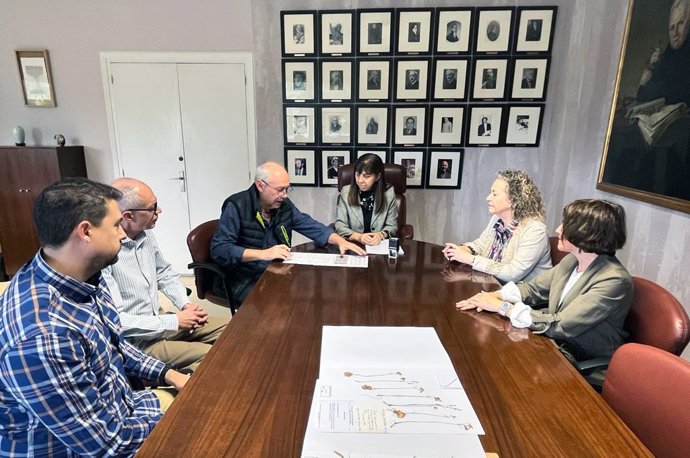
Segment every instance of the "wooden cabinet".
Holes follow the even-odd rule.
[[[26,262],[31,259],[39,247],[39,242],[33,222],[32,211],[34,202],[39,193],[47,186],[66,177],[86,176],[86,170],[83,146],[51,147],[20,147],[0,146],[0,247],[2,251],[7,274],[11,276]]]

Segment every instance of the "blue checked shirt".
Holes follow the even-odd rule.
[[[95,276],[97,287],[60,274],[47,265],[40,252],[17,273],[0,299],[0,457],[130,456],[134,454],[161,417],[158,399],[151,391],[133,392],[125,374],[148,380],[157,380],[164,367],[163,363],[144,354],[122,338],[119,317],[101,276]]]

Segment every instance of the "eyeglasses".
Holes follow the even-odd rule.
[[[275,191],[276,193],[281,194],[286,194],[286,195],[293,191],[293,187],[292,186],[288,186],[284,188],[276,188],[272,186],[264,180],[261,180],[264,184]]]
[[[152,207],[150,208],[142,208],[144,209],[138,208],[124,210],[127,211],[133,212],[138,211],[151,212],[155,214],[157,212],[158,206],[158,201],[154,202]]]

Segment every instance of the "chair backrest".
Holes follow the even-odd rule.
[[[210,247],[211,241],[219,223],[218,218],[201,224],[195,228],[188,234],[187,243],[192,259],[194,263],[206,263],[212,261],[210,253]],[[194,269],[195,279],[195,283],[197,290],[197,296],[202,299],[205,299],[207,293],[211,293],[215,276],[213,272],[205,269]]]
[[[669,292],[661,286],[649,280],[639,277],[633,277],[634,289],[634,295],[630,311],[625,323],[625,329],[630,333],[629,341],[652,346],[666,351],[676,355],[680,355],[690,340],[690,318],[680,302]]]
[[[550,236],[549,239],[551,260],[553,266],[556,266],[568,253],[559,250],[558,247],[559,238],[556,234],[556,236]]]
[[[384,163],[384,173],[387,184],[394,187],[396,198],[396,204],[398,208],[398,227],[399,229],[406,225],[406,204],[405,195],[407,178],[406,174],[406,170],[404,166],[398,164]],[[347,164],[338,168],[338,188],[339,192],[345,185],[351,184],[354,171],[354,164]]]
[[[687,457],[690,450],[690,384],[690,362],[662,350],[645,345],[630,343],[622,346],[615,352],[610,363],[603,386],[602,396],[618,415],[656,457]]]

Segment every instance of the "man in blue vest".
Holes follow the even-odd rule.
[[[220,223],[211,243],[211,255],[214,261],[227,270],[227,287],[230,292],[233,305],[240,306],[271,261],[288,259],[289,255],[293,229],[315,241],[317,245],[324,246],[329,243],[338,245],[341,255],[349,250],[359,255],[364,255],[365,251],[361,247],[346,240],[335,233],[333,229],[324,225],[298,210],[287,196],[291,189],[288,172],[279,164],[268,161],[257,168],[254,184],[248,189],[231,196],[223,203]],[[218,284],[213,286],[220,294],[223,290],[222,285]]]

